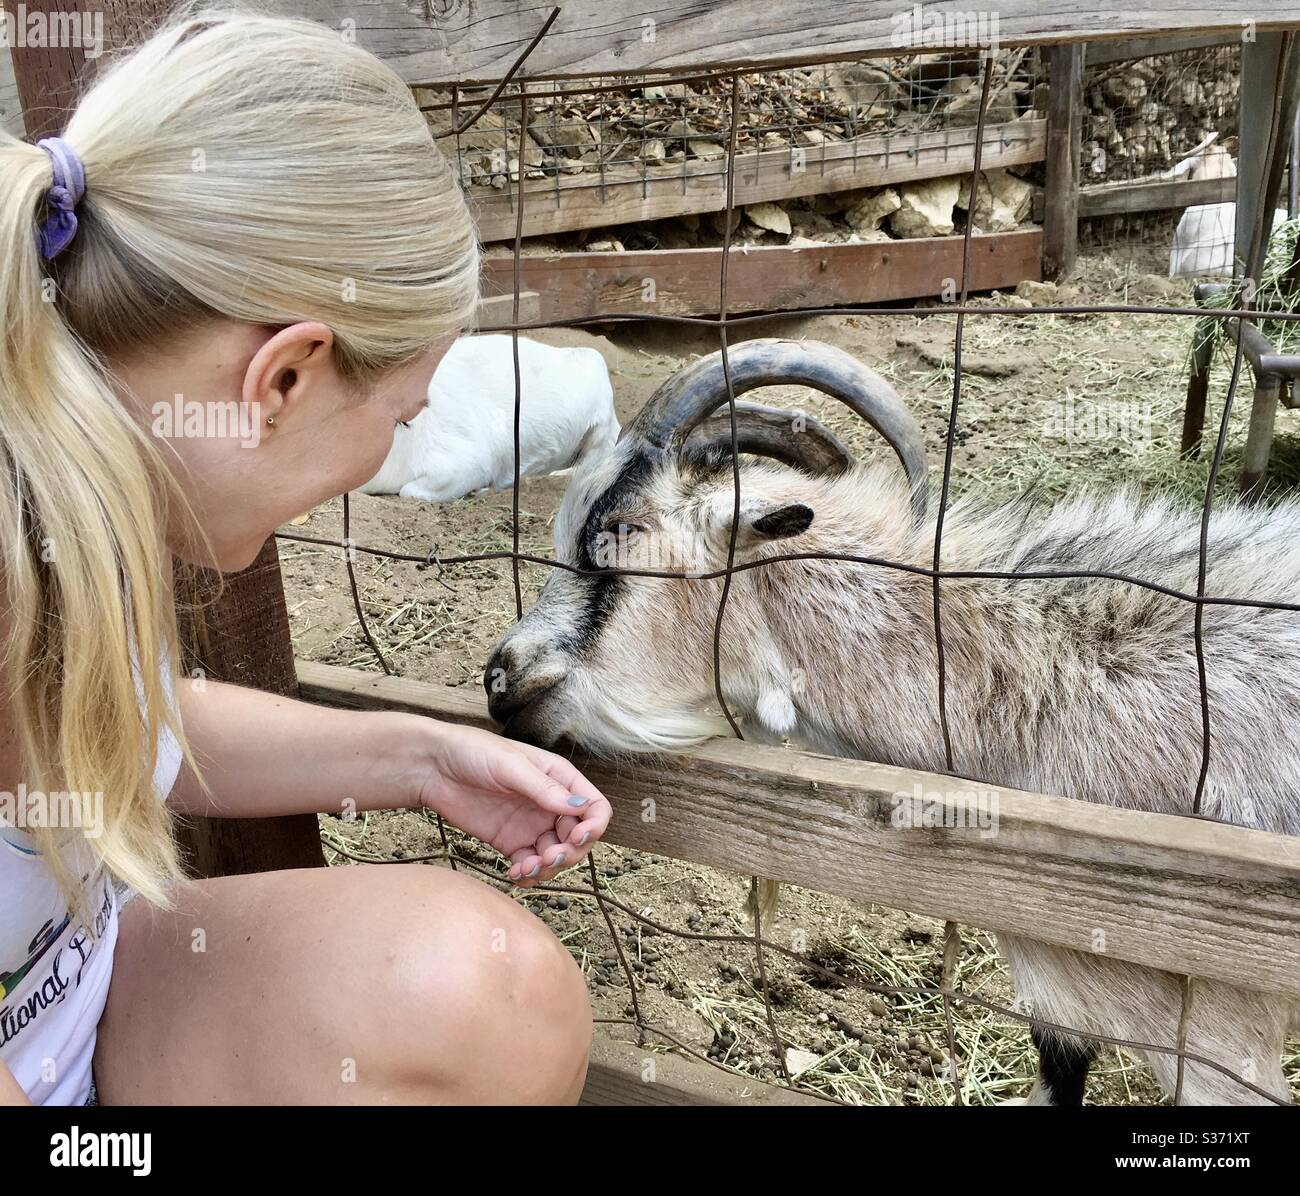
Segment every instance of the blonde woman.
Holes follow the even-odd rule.
[[[177,814],[249,817],[395,807],[434,810],[511,858],[510,877],[530,886],[579,861],[608,824],[608,801],[561,757],[413,715],[332,711],[229,685],[172,683],[177,651],[169,582],[172,555],[230,571],[244,567],[283,520],[368,480],[386,457],[395,425],[419,412],[438,358],[474,315],[478,265],[474,231],[455,183],[401,81],[379,61],[322,26],[232,13],[177,20],[105,73],[81,101],[62,136],[36,145],[0,140],[0,541],[6,602],[0,822],[0,1103],[152,1103],[573,1102],[582,1088],[591,1028],[585,986],[567,951],[515,901],[474,880],[434,866],[347,867],[181,882],[170,825]],[[116,886],[140,895],[118,912]],[[56,806],[50,793],[86,799]]]

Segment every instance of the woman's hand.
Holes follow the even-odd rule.
[[[420,805],[441,815],[458,828],[491,845],[513,862],[508,877],[524,887],[545,881],[582,860],[605,831],[612,813],[608,800],[566,759],[550,752],[472,728],[436,723],[437,733],[431,757],[425,756],[428,772],[419,792]]]

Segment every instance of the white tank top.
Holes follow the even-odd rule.
[[[0,1056],[34,1104],[83,1105],[90,1094],[97,1027],[107,999],[118,929],[118,899],[111,877],[81,840],[68,844],[66,857],[82,880],[85,911],[94,925],[94,935],[70,914],[68,905],[30,835],[15,825],[5,823],[0,809]],[[158,748],[153,786],[164,801],[175,783],[182,757],[177,739],[165,729]],[[164,671],[164,688],[169,704],[174,702],[169,669]]]

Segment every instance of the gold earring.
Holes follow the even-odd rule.
[[[275,422],[275,417],[272,415],[267,417],[266,422],[269,426],[274,426]]]

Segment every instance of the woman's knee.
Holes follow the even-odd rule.
[[[456,907],[455,922],[442,922],[433,934],[415,918],[412,939],[403,954],[407,956],[402,1003],[416,1018],[440,1018],[443,1022],[428,1038],[432,1053],[427,1074],[435,1099],[452,1102],[560,1103],[575,1100],[581,1091],[591,1039],[592,1018],[585,980],[570,954],[544,924],[515,901],[479,882],[457,877],[466,888]]]

